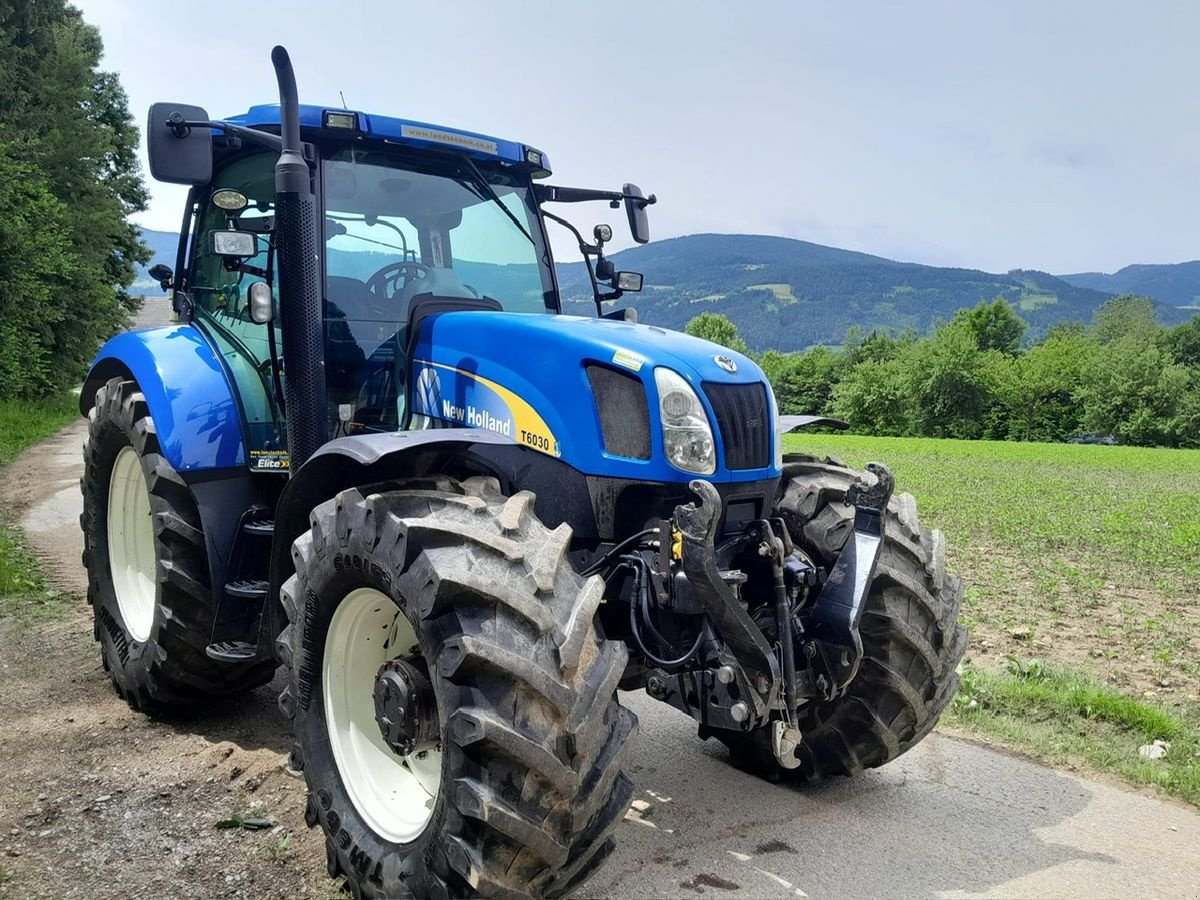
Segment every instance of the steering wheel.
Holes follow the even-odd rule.
[[[410,282],[427,276],[431,267],[414,261],[405,261],[386,265],[367,279],[368,301],[373,315],[380,320],[399,319],[399,312],[396,308],[397,297]],[[388,286],[392,287],[390,295]]]

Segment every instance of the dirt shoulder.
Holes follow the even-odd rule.
[[[290,730],[274,704],[280,683],[257,690],[233,706],[182,721],[152,720],[132,712],[112,691],[92,637],[92,619],[83,597],[87,585],[80,564],[81,538],[77,523],[80,448],[85,430],[81,422],[26,453],[4,471],[0,499],[12,519],[20,523],[55,587],[80,597],[62,621],[34,626],[0,616],[0,753],[5,777],[0,780],[0,864],[10,877],[0,884],[0,897],[186,897],[325,898],[336,889],[324,873],[324,839],[303,824],[303,780],[285,770]],[[257,832],[215,829],[216,821],[250,811],[277,821],[278,827]]]

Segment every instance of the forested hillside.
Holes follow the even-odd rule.
[[[1130,265],[1110,274],[1092,272],[1059,276],[1065,281],[1076,286],[1116,294],[1130,293],[1153,298],[1163,303],[1195,309],[1200,307],[1200,260],[1173,264],[1149,265],[1144,264]]]
[[[703,234],[665,240],[617,253],[613,258],[618,267],[645,272],[646,289],[627,303],[637,307],[642,321],[680,330],[701,311],[722,313],[735,323],[749,348],[795,350],[817,344],[839,344],[851,326],[872,330],[928,332],[936,321],[950,319],[958,309],[972,307],[982,299],[1003,298],[1028,322],[1030,339],[1044,335],[1051,326],[1066,321],[1086,321],[1110,295],[1071,285],[1047,273],[1017,270],[1000,276],[970,269],[944,268],[895,261],[780,237]],[[580,267],[571,267],[562,278],[564,296],[579,303],[587,303],[587,278]],[[1163,322],[1182,322],[1188,314],[1162,304],[1156,309]]]

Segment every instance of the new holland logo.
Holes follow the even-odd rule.
[[[718,355],[713,357],[714,362],[722,369],[729,373],[735,373],[737,370],[736,362],[730,357],[722,355]]]

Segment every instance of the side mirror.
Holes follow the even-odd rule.
[[[173,284],[173,271],[171,267],[161,263],[153,266],[148,270],[148,275],[157,281],[163,290],[170,290]]]
[[[613,282],[615,287],[623,292],[641,292],[643,285],[643,273],[624,271],[620,271],[615,274]]]
[[[233,230],[215,230],[209,233],[210,246],[211,252],[215,255],[229,258],[244,259],[252,258],[258,254],[258,248],[256,235],[248,232]]]
[[[212,134],[210,128],[187,126],[185,122],[208,122],[208,113],[200,107],[176,103],[156,103],[150,107],[146,131],[147,147],[151,174],[157,180],[169,183],[192,185],[206,184],[212,179]]]
[[[636,184],[625,183],[622,192],[625,196],[624,203],[632,236],[637,243],[647,243],[650,239],[646,207],[656,201],[653,195],[649,198],[645,198],[640,188]]]

